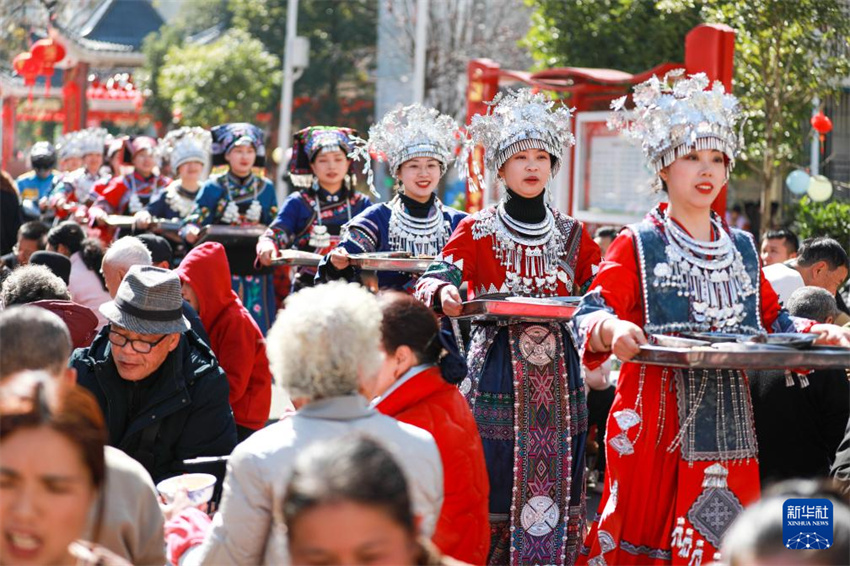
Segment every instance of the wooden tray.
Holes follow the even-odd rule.
[[[850,369],[850,348],[818,346],[803,350],[780,346],[759,344],[735,344],[727,343],[693,348],[678,348],[649,345],[641,346],[641,352],[630,361],[638,363],[688,368],[722,369]]]
[[[463,303],[462,314],[455,318],[479,322],[500,322],[505,323],[535,321],[566,321],[571,319],[577,309],[581,297],[565,297],[558,299],[542,299],[518,297],[508,297],[503,299],[477,299]]]

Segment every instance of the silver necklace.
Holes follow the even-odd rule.
[[[165,197],[167,205],[178,214],[179,218],[185,218],[194,208],[195,201],[180,193],[179,189],[180,185],[179,181],[175,181],[166,188],[166,193]]]
[[[504,202],[500,202],[493,213],[482,215],[480,220],[473,225],[473,239],[477,240],[487,236],[492,236],[492,247],[496,259],[505,269],[505,285],[511,294],[523,296],[551,296],[556,294],[559,278],[566,283],[566,274],[559,268],[560,260],[564,253],[565,242],[563,236],[556,226],[554,214],[546,207],[546,217],[539,223],[525,223],[514,218],[505,210]]]
[[[749,275],[745,269],[741,255],[717,218],[712,217],[711,226],[716,238],[713,242],[703,242],[695,240],[673,221],[668,214],[655,211],[654,216],[663,228],[667,237],[666,256],[667,261],[658,263],[653,268],[653,287],[674,288],[677,295],[690,298],[690,316],[695,322],[707,324],[715,329],[732,330],[743,322],[745,316],[743,300],[756,292]]]
[[[328,248],[332,242],[332,238],[327,227],[323,225],[321,207],[319,195],[320,186],[317,178],[314,177],[312,187],[311,187],[315,198],[313,203],[316,216],[316,223],[311,227],[308,245],[318,250],[322,250]],[[352,220],[351,202],[351,198],[346,194],[347,225]],[[339,195],[335,194],[329,195],[328,203],[337,204],[339,200]]]
[[[441,201],[435,198],[434,202],[426,218],[417,218],[405,211],[403,202],[397,195],[391,203],[391,213],[389,221],[389,245],[392,251],[406,251],[414,255],[435,256],[442,250],[451,233],[450,223],[445,219]]]

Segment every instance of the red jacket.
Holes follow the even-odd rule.
[[[442,459],[444,474],[444,501],[433,541],[443,553],[458,560],[472,564],[486,564],[490,541],[488,500],[489,484],[482,444],[475,421],[466,401],[456,388],[444,381],[438,367],[431,367],[413,376],[376,405],[377,410],[400,421],[414,425],[430,432],[435,440]]]
[[[182,282],[189,284],[197,296],[199,304],[199,317],[210,338],[210,345],[218,360],[227,375],[230,389],[229,398],[236,424],[254,430],[262,428],[268,419],[271,403],[271,375],[264,338],[258,326],[232,289],[230,270],[224,248],[220,243],[207,242],[191,250],[182,261],[177,272]]]

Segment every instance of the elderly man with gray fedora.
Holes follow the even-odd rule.
[[[105,416],[109,434],[109,444],[122,450],[140,462],[156,481],[188,471],[182,461],[196,457],[228,455],[236,445],[236,429],[228,398],[228,381],[211,350],[190,328],[182,313],[181,281],[174,272],[151,266],[132,266],[124,278],[113,300],[100,306],[100,310],[109,321],[88,348],[76,349],[70,363],[78,371],[78,383],[91,391],[96,397]]]

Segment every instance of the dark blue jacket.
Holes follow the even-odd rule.
[[[128,390],[138,385],[120,378],[113,360],[106,325],[88,348],[80,348],[73,353],[70,364],[78,372],[78,383],[94,394],[104,414],[109,434],[109,445],[119,448],[138,461],[146,468],[156,482],[181,473],[200,471],[183,465],[182,460],[203,456],[229,455],[237,442],[235,423],[228,401],[229,388],[227,378],[209,347],[191,330],[184,332],[176,349],[167,356],[154,380],[135,392],[140,396],[136,415],[129,415]]]

